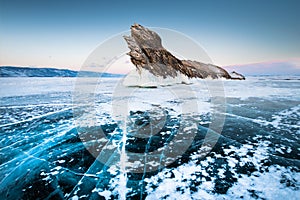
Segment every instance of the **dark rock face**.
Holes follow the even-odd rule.
[[[131,25],[131,36],[124,36],[130,50],[128,54],[131,58],[131,62],[135,65],[140,73],[142,68],[147,70],[156,76],[160,76],[164,78],[169,77],[176,77],[180,73],[185,75],[190,78],[205,78],[210,77],[214,79],[218,78],[222,78],[231,79],[231,77],[227,71],[220,67],[211,64],[207,64],[196,61],[185,60],[181,60],[177,58],[162,46],[161,38],[158,34],[138,24]]]
[[[241,74],[234,71],[232,71],[231,74],[230,73],[232,79],[243,80],[245,80],[245,76],[244,76]]]

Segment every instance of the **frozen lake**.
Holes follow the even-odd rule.
[[[300,192],[300,76],[262,76],[260,77],[249,77],[244,81],[225,80],[221,81],[211,80],[198,80],[190,85],[177,85],[154,88],[125,88],[118,86],[121,78],[104,78],[100,80],[92,78],[0,78],[0,199],[123,199],[241,199],[299,199]]]

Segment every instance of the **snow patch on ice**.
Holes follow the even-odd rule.
[[[147,70],[143,69],[141,69],[140,73],[136,70],[131,71],[125,78],[123,82],[124,86],[147,87],[152,87],[167,86],[181,83],[190,84],[191,80],[186,76],[180,73],[174,78],[170,77],[169,76],[165,78],[156,76],[151,73]]]

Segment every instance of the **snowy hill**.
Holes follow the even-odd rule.
[[[120,77],[123,75],[117,74],[106,73],[102,73],[87,71],[79,71],[81,72],[66,69],[46,68],[41,68],[21,67],[4,66],[0,67],[0,77],[75,77],[79,74],[80,76],[87,77],[100,77],[98,76],[107,77]]]

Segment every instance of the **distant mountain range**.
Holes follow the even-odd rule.
[[[222,67],[228,71],[237,71],[243,74],[243,75],[250,76],[255,75],[253,76],[260,75],[300,75],[300,59],[298,60],[289,61],[267,62],[255,63],[239,65],[229,66]]]
[[[46,68],[42,68],[22,67],[4,66],[0,66],[0,77],[78,77],[76,76],[85,77],[122,77],[123,75],[121,74],[103,73],[87,71],[75,71],[66,69]]]

